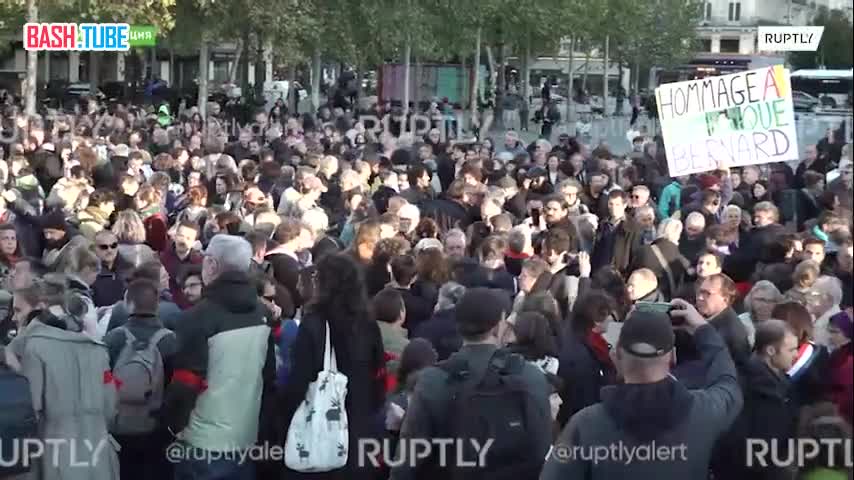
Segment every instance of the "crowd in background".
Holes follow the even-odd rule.
[[[378,133],[358,122],[355,112],[325,108],[317,115],[290,116],[279,107],[254,114],[254,123],[230,138],[218,105],[210,105],[205,119],[193,107],[173,118],[166,107],[150,113],[131,105],[102,106],[90,100],[76,113],[27,118],[12,104],[2,111],[0,161],[0,333],[5,367],[28,378],[41,438],[113,439],[98,465],[85,470],[43,461],[22,478],[150,479],[277,478],[439,478],[438,465],[363,467],[356,455],[358,438],[451,438],[468,407],[453,407],[449,365],[461,362],[484,376],[499,353],[526,360],[514,373],[531,409],[521,431],[504,430],[490,472],[533,478],[621,478],[629,474],[662,478],[784,478],[833,479],[851,475],[823,457],[800,469],[746,467],[745,438],[850,437],[852,411],[852,151],[833,130],[810,146],[795,169],[785,163],[742,166],[671,179],[660,138],[637,131],[625,156],[562,134],[554,145],[542,138],[526,146],[514,129],[494,140],[447,141],[439,124],[421,138],[400,130]],[[348,383],[346,402],[350,456],[343,468],[314,476],[286,468],[282,462],[166,461],[163,449],[175,440],[188,449],[218,452],[246,448],[258,442],[283,443],[291,420],[323,365],[326,332]],[[656,439],[689,445],[690,461],[630,465],[546,456],[553,442],[592,445],[622,440],[638,442]],[[156,345],[150,371],[159,372],[141,404],[130,405],[129,355],[143,355],[147,343]],[[647,302],[672,305],[670,315],[641,308]]]

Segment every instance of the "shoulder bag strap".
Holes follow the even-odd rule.
[[[670,289],[670,293],[671,297],[676,293],[676,286],[672,271],[669,265],[658,246],[653,244],[651,245],[651,249],[661,266],[665,271]]]
[[[327,321],[325,324],[325,335],[324,358],[323,370],[328,371],[337,372],[337,364],[335,354],[330,341],[330,326]]]

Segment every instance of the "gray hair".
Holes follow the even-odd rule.
[[[320,208],[313,208],[303,212],[301,219],[304,224],[315,234],[323,233],[329,228],[329,219],[326,213]]]
[[[739,216],[740,217],[742,213],[742,209],[738,205],[732,204],[725,206],[724,213],[731,211],[737,212]]]
[[[681,221],[673,218],[665,218],[659,225],[657,231],[657,238],[664,238],[678,245],[683,229],[683,225]]]
[[[458,283],[451,281],[443,285],[439,290],[438,299],[436,306],[436,311],[445,310],[454,307],[458,303],[465,293],[466,287]]]
[[[645,215],[650,215],[655,217],[655,210],[649,205],[642,205],[634,210],[634,218],[637,219]]]
[[[465,232],[457,228],[454,228],[450,230],[444,235],[444,242],[442,243],[446,243],[448,239],[449,239],[453,237],[460,237],[464,240],[462,241],[467,241],[467,238]]]
[[[774,297],[776,303],[779,303],[783,301],[784,297],[778,288],[770,280],[760,280],[754,285],[744,299],[745,310],[752,313],[752,300],[755,295],[763,292],[768,293]]]
[[[825,295],[833,301],[832,305],[839,305],[843,298],[843,292],[840,280],[835,277],[825,275],[818,278],[813,285],[811,289],[813,292]]]
[[[246,272],[249,270],[253,253],[251,245],[243,238],[238,236],[223,234],[217,234],[211,240],[204,254],[216,260],[220,269],[220,273],[229,271],[242,272]]]
[[[685,226],[697,226],[697,227],[701,226],[704,228],[706,227],[706,223],[705,218],[701,213],[697,212],[691,212],[686,218],[685,222]]]

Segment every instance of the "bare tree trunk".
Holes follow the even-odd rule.
[[[209,62],[209,45],[206,34],[203,31],[202,40],[199,53],[199,66],[198,70],[199,74],[198,85],[198,93],[197,104],[202,118],[206,118],[206,113],[208,94],[208,80],[209,74],[208,70]]]
[[[243,38],[237,40],[237,45],[235,57],[231,66],[228,77],[228,82],[233,84],[236,83],[237,75],[239,66],[242,61],[243,51],[245,47],[243,43]]]
[[[605,42],[605,46],[603,62],[603,115],[608,117],[607,111],[608,99],[609,59],[610,37],[609,35],[606,35]]]
[[[530,95],[530,84],[531,62],[531,41],[530,34],[527,38],[523,59],[522,89],[521,93],[525,102],[528,102]]]
[[[589,47],[586,52],[584,68],[582,78],[582,91],[586,93],[587,87],[588,76],[589,70],[589,66],[591,57],[591,53]]]
[[[503,121],[503,100],[506,93],[506,69],[504,64],[505,60],[505,45],[502,43],[497,46],[497,54],[496,97],[495,105],[494,109],[495,115],[499,122],[500,128],[505,129],[507,128]]]
[[[288,86],[289,84],[288,93],[288,111],[292,113],[296,112],[298,103],[299,94],[295,86],[295,82],[297,74],[297,70],[296,65],[291,65],[288,69]]]
[[[567,111],[566,120],[568,124],[573,125],[574,115],[574,59],[575,37],[571,36],[570,38],[568,56],[568,79],[567,102]]]
[[[322,64],[321,51],[319,47],[316,47],[313,53],[311,75],[311,100],[312,106],[315,112],[319,109],[320,103],[320,95],[322,76]]]
[[[410,84],[411,78],[410,74],[411,60],[411,42],[407,37],[404,53],[404,80],[403,103],[403,119],[401,123],[401,133],[405,132],[407,128],[406,121],[409,113],[410,91]]]
[[[481,44],[481,28],[479,27],[477,31],[476,38],[474,59],[473,68],[473,77],[470,102],[471,115],[472,119],[476,118],[478,107],[479,79],[480,56]]]
[[[90,95],[95,95],[98,90],[98,86],[100,79],[100,61],[101,53],[94,51],[89,51],[89,58],[88,66],[89,76],[89,91]]]
[[[363,78],[364,74],[363,69],[361,65],[356,65],[354,73],[356,80],[356,91],[355,100],[354,111],[358,111],[361,107],[361,100],[364,94],[363,87]]]
[[[38,62],[38,51],[32,50],[27,52],[26,76],[24,88],[25,104],[25,114],[29,117],[36,115]],[[27,7],[27,21],[33,23],[38,23],[38,6],[35,0],[28,0]]]
[[[263,37],[259,32],[257,35],[256,61],[254,65],[254,91],[256,102],[264,102],[263,94],[264,90],[264,85],[266,81],[266,59],[264,49],[264,42]]]

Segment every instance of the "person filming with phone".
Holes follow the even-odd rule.
[[[618,343],[612,354],[618,374],[623,377],[623,383],[602,388],[601,402],[585,408],[572,417],[549,453],[540,480],[552,480],[575,478],[665,478],[669,479],[706,478],[712,450],[717,440],[730,426],[742,408],[743,398],[738,382],[735,366],[722,336],[706,318],[691,305],[680,299],[675,299],[669,313],[637,309],[630,314],[621,330]],[[670,374],[676,355],[674,329],[684,330],[692,336],[705,366],[703,386],[693,391]],[[616,444],[623,451],[654,445],[660,455],[662,445],[667,454],[639,462],[629,462],[617,455],[597,456],[595,461],[588,451],[612,450]]]

